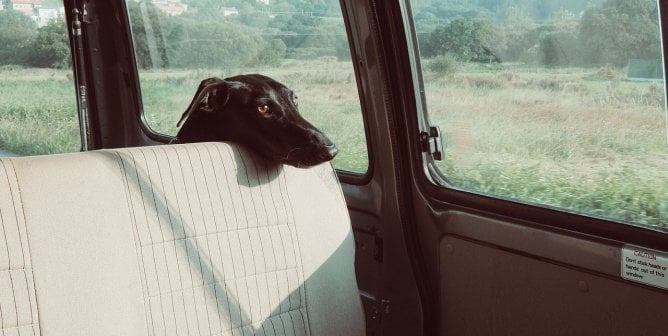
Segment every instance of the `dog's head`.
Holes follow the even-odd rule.
[[[266,76],[254,74],[236,76],[224,79],[209,78],[202,81],[193,100],[177,125],[182,125],[177,135],[178,142],[232,141],[248,146],[270,160],[298,167],[309,167],[333,159],[337,152],[336,146],[319,130],[303,118],[298,111],[298,100],[296,95],[284,85]]]

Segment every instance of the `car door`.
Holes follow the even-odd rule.
[[[394,18],[386,23],[396,35],[386,39],[386,48],[393,51],[390,70],[400,84],[394,84],[404,131],[398,131],[406,158],[402,165],[407,207],[413,215],[404,225],[407,245],[422,301],[425,333],[443,335],[662,335],[668,333],[664,323],[668,302],[666,216],[666,117],[661,26],[667,9],[662,1],[559,2],[499,1],[456,3],[445,1],[409,1],[384,5],[382,16]]]

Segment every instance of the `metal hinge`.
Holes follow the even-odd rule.
[[[423,152],[426,152],[430,154],[434,160],[439,160],[439,161],[443,159],[443,146],[440,127],[436,126],[430,126],[428,132],[424,131],[420,133],[420,139]]]

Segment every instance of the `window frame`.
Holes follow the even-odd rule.
[[[530,227],[535,227],[555,232],[564,230],[574,233],[582,234],[606,242],[622,242],[664,251],[668,242],[668,230],[617,221],[610,219],[591,216],[541,204],[536,204],[462,189],[451,185],[437,167],[433,157],[414,144],[420,144],[419,133],[428,129],[429,120],[416,33],[410,4],[411,0],[400,1],[407,42],[406,48],[409,56],[413,81],[412,92],[415,98],[416,108],[414,119],[408,123],[416,130],[412,136],[413,148],[421,159],[419,163],[419,174],[416,169],[416,187],[429,198],[427,206],[433,209],[454,209],[454,211],[465,211],[503,220],[513,219]],[[659,9],[661,22],[668,23],[668,4],[660,5]],[[668,29],[662,29],[662,52],[666,54]],[[664,95],[668,95],[668,85],[664,85]],[[664,56],[664,64],[668,67],[668,61]],[[664,65],[664,78],[667,71]]]

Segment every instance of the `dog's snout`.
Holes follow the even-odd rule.
[[[312,165],[332,160],[338,153],[338,149],[336,146],[326,135],[316,128],[309,124],[307,128],[303,128],[306,132],[308,144],[305,148],[308,148],[307,152],[310,152],[313,158],[309,164]]]
[[[308,128],[306,129],[308,136],[309,134],[309,141],[314,144],[320,144],[324,146],[329,146],[333,144],[330,139],[321,132],[318,130],[314,128]],[[308,125],[311,127],[313,126]]]
[[[328,156],[326,159],[328,160],[332,160],[338,153],[338,148],[333,144],[327,146],[327,152]]]

